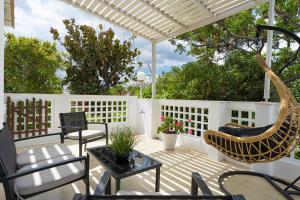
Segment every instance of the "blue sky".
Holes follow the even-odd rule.
[[[127,39],[131,34],[125,30],[110,25],[100,18],[92,16],[85,12],[79,10],[58,0],[15,0],[15,18],[16,22],[15,29],[7,28],[6,31],[12,32],[19,36],[24,36],[35,37],[44,40],[53,41],[49,31],[51,26],[58,29],[60,33],[64,33],[64,27],[62,21],[63,19],[74,18],[77,23],[90,25],[94,27],[101,23],[106,28],[112,27],[119,39]],[[194,58],[186,55],[181,55],[175,52],[175,48],[167,41],[157,44],[157,73],[161,75],[161,72],[170,70],[171,66],[179,66],[195,59]],[[141,53],[139,60],[146,65],[151,65],[151,43],[147,40],[137,36],[134,43],[135,47],[139,49]],[[146,73],[150,73],[145,69]]]

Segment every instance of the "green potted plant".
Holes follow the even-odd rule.
[[[133,149],[134,147],[137,143],[136,137],[134,131],[129,127],[118,127],[114,129],[113,129],[110,136],[110,144],[109,146],[114,154],[116,155],[117,161],[121,162],[126,161],[128,161],[128,158],[130,153]]]
[[[157,132],[158,134],[162,134],[162,139],[164,146],[165,149],[171,150],[175,149],[176,142],[177,138],[177,135],[181,133],[183,129],[183,125],[182,122],[176,121],[171,117],[167,117],[161,116],[161,120],[162,124],[158,127]]]

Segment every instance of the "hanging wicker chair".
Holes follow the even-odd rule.
[[[237,137],[221,132],[210,130],[204,131],[204,138],[206,143],[214,147],[229,157],[239,161],[250,163],[260,163],[273,161],[288,156],[293,149],[299,144],[299,139],[300,131],[299,133],[300,119],[300,107],[295,98],[287,87],[283,82],[267,65],[261,55],[257,54],[256,58],[261,67],[266,73],[274,85],[280,98],[280,112],[277,121],[268,129],[264,132],[258,135],[246,137]],[[242,129],[251,129],[251,127],[243,126],[233,123],[225,125]]]

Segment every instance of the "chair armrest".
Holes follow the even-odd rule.
[[[203,195],[206,196],[213,196],[213,194],[203,179],[200,175],[200,174],[196,172],[192,172],[192,182],[191,191],[191,195],[196,196],[198,195],[198,187],[201,190]]]
[[[51,136],[59,135],[62,133],[50,133],[52,134],[47,134],[41,135],[33,136],[22,138],[14,139],[14,142],[19,142],[20,141],[32,139],[44,137]]]
[[[98,184],[94,193],[94,195],[104,195],[106,194],[106,190],[107,186],[110,187],[110,185],[108,185],[110,182],[111,174],[107,171],[105,171],[100,180]]]
[[[18,178],[30,174],[41,171],[52,168],[71,163],[81,161],[89,162],[88,157],[75,157],[77,158],[73,158],[66,160],[54,163],[44,166],[32,169],[25,170],[21,172],[17,172],[13,174],[7,176],[3,179],[9,180]]]

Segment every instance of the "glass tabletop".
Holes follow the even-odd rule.
[[[111,150],[109,147],[105,146],[101,147],[87,148],[88,153],[92,155],[102,164],[104,168],[110,172],[113,177],[118,178],[122,178],[130,176],[148,170],[160,167],[162,164],[158,161],[155,160],[150,157],[143,154],[135,150],[131,151],[127,161],[119,161],[116,156]]]

